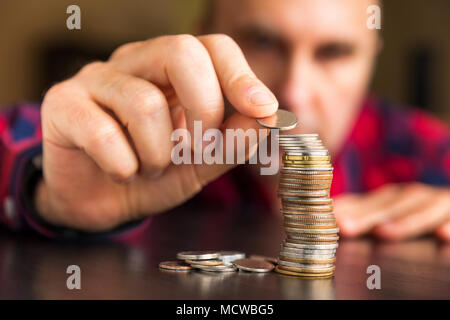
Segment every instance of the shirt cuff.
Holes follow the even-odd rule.
[[[147,227],[151,220],[150,218],[129,222],[119,226],[110,231],[98,233],[91,233],[75,229],[55,226],[44,221],[37,212],[33,205],[34,194],[37,185],[42,178],[42,144],[39,143],[16,154],[14,161],[12,161],[12,170],[7,170],[11,173],[8,178],[9,182],[6,194],[3,200],[5,224],[13,230],[30,229],[45,237],[60,240],[124,240],[134,236],[142,231]]]

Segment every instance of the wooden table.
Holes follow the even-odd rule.
[[[160,261],[174,259],[178,251],[207,249],[220,250],[240,250],[249,253],[277,256],[280,242],[283,238],[281,222],[277,217],[259,212],[249,213],[248,209],[234,215],[214,211],[180,212],[163,214],[154,218],[148,229],[138,241],[132,244],[116,243],[57,243],[31,235],[15,234],[0,230],[0,299],[222,299],[450,299],[450,245],[441,244],[432,238],[424,238],[406,242],[390,243],[377,242],[369,238],[353,240],[340,240],[337,256],[335,277],[329,279],[311,280],[280,275],[275,273],[263,274],[242,273],[220,274],[193,272],[186,274],[160,271],[157,266]],[[81,290],[68,290],[66,286],[66,268],[74,264],[81,267]],[[369,276],[366,272],[368,265],[378,265],[381,269],[381,290],[369,290],[365,284]]]

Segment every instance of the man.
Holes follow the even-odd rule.
[[[38,126],[39,112],[26,106],[6,113],[4,118],[12,128],[3,125],[3,136],[7,149],[3,156],[3,181],[1,197],[5,205],[4,222],[13,227],[25,223],[44,234],[57,237],[60,230],[75,229],[97,234],[119,229],[131,222],[177,207],[204,189],[193,201],[203,201],[217,189],[243,191],[232,172],[221,177],[232,165],[175,165],[171,163],[171,134],[174,129],[185,127],[192,132],[194,120],[202,120],[203,129],[259,128],[254,119],[272,115],[279,105],[297,114],[300,121],[297,133],[318,132],[332,155],[335,174],[332,190],[335,200],[335,212],[342,236],[356,236],[369,232],[386,239],[403,239],[431,232],[445,241],[450,241],[450,135],[447,126],[417,111],[406,112],[390,108],[366,93],[381,43],[377,32],[366,27],[366,7],[377,2],[372,0],[288,0],[282,1],[262,0],[214,1],[205,29],[208,34],[196,37],[188,35],[167,36],[124,45],[117,49],[108,61],[91,63],[73,77],[52,87],[47,93],[41,107],[42,128]],[[256,189],[275,198],[277,177],[256,177],[249,168],[245,174],[269,187]],[[32,169],[33,156],[40,152],[42,129],[43,178]],[[246,200],[256,202],[261,197],[255,196]],[[12,148],[10,140],[21,141]]]

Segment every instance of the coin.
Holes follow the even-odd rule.
[[[222,265],[224,264],[222,260],[215,259],[207,260],[188,260],[190,259],[184,261],[187,263],[192,265],[196,265],[213,266]]]
[[[314,156],[302,155],[298,156],[294,155],[285,155],[281,158],[288,160],[293,160],[312,161],[328,161],[330,160],[330,156]]]
[[[319,175],[321,174],[329,176],[332,172],[334,168],[314,169],[309,169],[311,170],[306,169],[290,167],[283,167],[281,170],[282,173],[293,174],[300,174],[315,175]]]
[[[231,272],[235,272],[238,270],[233,266],[196,266],[196,268],[202,271],[207,272],[213,272],[222,273]]]
[[[319,235],[317,234],[331,235],[335,234],[339,232],[339,228],[338,227],[334,228],[324,229],[311,230],[310,228],[303,228],[289,227],[285,227],[286,232],[295,233],[293,234],[298,234]]]
[[[331,254],[335,253],[336,249],[332,247],[328,248],[320,248],[318,245],[317,247],[313,246],[295,247],[291,246],[287,246],[288,243],[284,242],[283,242],[280,247],[280,251],[289,253],[298,254],[317,254],[321,255],[326,254]]]
[[[166,261],[159,263],[159,268],[162,269],[171,271],[182,272],[188,272],[192,270],[193,268],[189,265],[185,263],[182,261]]]
[[[338,238],[335,239],[331,240],[327,240],[305,239],[287,239],[290,243],[297,244],[305,244],[310,245],[317,244],[315,245],[332,244],[337,242]]]
[[[278,109],[275,114],[269,117],[257,119],[257,123],[263,127],[271,129],[288,130],[295,128],[298,122],[297,118],[295,114],[286,110]]]
[[[285,189],[279,189],[278,194],[281,196],[290,196],[309,197],[313,198],[316,197],[324,197],[329,195],[329,192],[325,190],[305,190]]]
[[[280,260],[282,260],[288,262],[306,263],[313,264],[330,264],[334,263],[336,259],[334,258],[335,257],[326,259],[306,258],[297,258],[289,257],[284,255],[280,255]]]
[[[297,267],[288,266],[279,264],[277,267],[280,269],[288,271],[300,272],[309,273],[326,273],[333,272],[335,268],[335,266],[333,266],[325,268]]]
[[[283,183],[279,183],[279,190],[284,190],[288,191],[290,190],[301,191],[314,192],[323,191],[325,197],[329,195],[329,191],[323,189],[327,189],[330,187],[326,185],[301,184]],[[293,184],[292,185],[292,186],[289,185]]]
[[[285,150],[285,154],[287,155],[300,156],[328,156],[330,152],[326,151],[313,151],[311,150],[307,151],[301,150],[295,149],[297,150]]]
[[[286,258],[300,260],[298,261],[308,260],[325,261],[329,261],[335,258],[335,253],[323,254],[313,254],[301,253],[297,254],[285,252],[284,250],[281,250],[279,259],[282,259],[282,257]]]
[[[284,223],[283,225],[286,229],[286,227],[291,228],[296,228],[300,227],[304,229],[330,229],[336,227],[336,225],[334,224],[322,224],[316,223],[312,222],[314,223],[308,223],[294,224]]]
[[[291,184],[300,185],[298,186],[307,185],[311,185],[315,186],[328,187],[331,185],[332,181],[331,177],[329,178],[323,178],[319,177],[318,179],[311,179],[311,176],[295,176],[293,175],[289,177],[280,177],[279,181],[280,183]]]
[[[282,214],[287,215],[298,216],[303,218],[307,216],[306,215],[310,218],[326,218],[335,217],[332,213],[332,207],[323,207],[317,208],[319,207],[311,208],[306,208],[291,206],[291,209],[289,206],[285,205],[285,207],[281,211]]]
[[[316,133],[305,133],[301,134],[293,134],[282,136],[279,137],[294,138],[306,138],[310,137],[317,138],[318,136],[318,134]]]
[[[245,253],[237,251],[219,251],[220,257],[219,259],[223,261],[224,264],[232,264],[233,261],[239,259],[245,258]]]
[[[271,263],[260,259],[252,259],[246,258],[244,259],[239,259],[234,261],[234,265],[239,269],[244,271],[255,272],[269,272],[273,270],[275,266]]]
[[[298,244],[284,241],[283,244],[286,247],[301,248],[320,249],[334,249],[338,248],[338,243],[326,244],[318,244],[314,245],[308,244]]]
[[[333,267],[333,263],[322,264],[304,263],[293,262],[285,261],[280,259],[278,263],[278,266],[283,266],[301,268],[314,268],[315,270],[326,269],[332,267]]]
[[[219,258],[220,254],[218,252],[214,251],[184,251],[186,252],[181,252],[177,254],[177,258],[181,260],[206,260],[215,259]]]
[[[250,259],[257,259],[267,261],[274,264],[277,264],[278,259],[274,257],[271,257],[259,255],[250,255]]]
[[[322,223],[329,222],[336,222],[336,220],[333,214],[321,213],[310,213],[303,215],[286,213],[282,211],[281,212],[284,216],[284,220],[287,222],[291,222],[295,223],[296,221],[301,222],[305,222],[309,221]]]
[[[278,268],[278,265],[275,269],[276,272],[284,275],[288,275],[292,276],[303,277],[312,278],[310,277],[319,278],[328,278],[332,276],[333,274],[333,272],[323,273],[312,273],[298,272],[285,270]]]
[[[309,253],[309,251],[298,252],[294,252],[288,251],[284,248],[280,249],[280,254],[289,258],[302,259],[306,259],[325,260],[334,258],[334,256],[335,252],[323,253]]]

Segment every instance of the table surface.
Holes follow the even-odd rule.
[[[205,209],[205,212],[176,212],[163,214],[155,217],[143,236],[134,243],[56,243],[36,236],[10,233],[0,230],[0,299],[7,299],[450,299],[450,245],[442,244],[429,237],[403,242],[377,242],[370,238],[351,240],[340,240],[337,252],[335,277],[327,279],[305,279],[281,275],[274,272],[266,274],[241,273],[219,274],[200,272],[183,273],[165,272],[158,269],[158,263],[165,260],[174,260],[177,252],[188,250],[237,250],[252,254],[277,256],[283,234],[281,221],[278,217],[260,212],[231,215]],[[68,290],[66,286],[68,265],[78,265],[81,270],[81,290]],[[381,289],[368,290],[366,283],[368,276],[366,268],[370,265],[378,265],[381,270]]]

